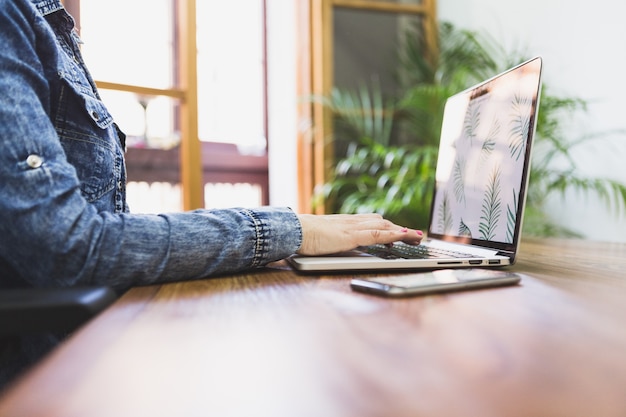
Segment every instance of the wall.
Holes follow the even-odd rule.
[[[297,127],[296,54],[296,41],[297,37],[295,24],[296,16],[295,1],[282,1],[269,0],[267,6],[268,113],[268,126],[269,136],[268,141],[270,204],[276,206],[289,206],[297,210],[297,148],[296,143]]]
[[[528,55],[541,55],[544,59],[544,84],[556,95],[583,98],[589,102],[589,110],[580,119],[570,121],[568,135],[575,139],[587,134],[626,128],[626,84],[624,80],[626,27],[623,23],[626,7],[624,3],[611,0],[597,0],[593,2],[554,0],[527,0],[523,2],[496,0],[438,0],[438,20],[450,21],[460,28],[484,31],[502,42],[508,50],[523,50]],[[561,223],[593,240],[626,242],[626,216],[617,217],[592,195],[588,197],[569,192],[565,199],[555,198],[550,202],[551,214]],[[607,140],[596,140],[591,144],[571,150],[582,173],[589,176],[608,177],[626,182],[626,133],[606,135]]]
[[[623,80],[623,73],[626,63],[623,42],[626,38],[626,26],[622,23],[626,10],[626,4],[608,0],[591,2],[556,0],[527,0],[523,2],[496,0],[438,0],[438,18],[452,22],[459,27],[484,31],[501,40],[508,49],[515,50],[523,49],[530,55],[542,55],[545,61],[544,82],[554,94],[583,98],[589,102],[589,110],[581,120],[572,120],[569,134],[575,139],[587,133],[626,129],[626,84]],[[294,1],[268,1],[268,32],[270,163],[270,200],[273,205],[297,206],[296,153],[296,112],[295,59],[296,37]],[[613,215],[593,195],[588,197],[571,193],[563,201],[559,198],[552,199],[550,209],[555,219],[593,240],[626,241],[626,217],[620,218]],[[620,134],[572,151],[582,173],[589,176],[606,177],[626,181],[626,135]]]

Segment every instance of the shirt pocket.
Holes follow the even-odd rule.
[[[100,199],[106,194],[114,190],[119,179],[123,163],[123,158],[118,136],[113,121],[112,117],[104,105],[93,91],[86,76],[73,68],[69,70],[60,72],[61,84],[58,110],[55,119],[55,126],[68,161],[75,167],[83,196],[91,203]]]

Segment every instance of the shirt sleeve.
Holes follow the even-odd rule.
[[[130,284],[138,285],[200,278],[254,268],[286,257],[298,250],[302,242],[301,225],[295,213],[290,208],[261,207],[254,209],[234,208],[230,209],[198,210],[190,212],[155,215],[125,214],[102,214],[102,233],[96,241],[101,240],[99,255],[92,260],[91,267],[100,282],[106,282],[119,288],[129,284],[126,279],[116,277],[132,277]]]
[[[27,21],[32,18],[26,1],[3,1],[0,19],[0,286],[30,285],[35,286],[60,286],[106,284],[122,290],[131,286],[200,278],[254,268],[294,253],[301,246],[302,234],[300,222],[291,209],[266,207],[251,209],[199,210],[193,212],[156,215],[145,215],[99,211],[82,196],[76,171],[67,159],[51,120],[50,91],[44,67],[38,57],[39,50],[51,50],[54,46],[35,43],[35,29]]]

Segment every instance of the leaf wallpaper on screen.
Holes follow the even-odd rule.
[[[494,97],[491,92],[486,92],[478,97],[468,100],[464,108],[464,117],[456,137],[449,141],[450,166],[450,173],[441,177],[447,180],[437,182],[438,190],[434,212],[435,220],[433,224],[437,233],[508,243],[513,242],[518,208],[519,192],[526,150],[526,142],[529,134],[532,99],[519,93],[513,93],[504,97]]]

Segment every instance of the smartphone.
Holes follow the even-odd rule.
[[[481,288],[519,284],[521,277],[517,274],[509,271],[481,269],[447,269],[416,273],[364,279],[351,279],[351,288],[356,291],[365,292],[385,296],[396,297],[427,294]]]

